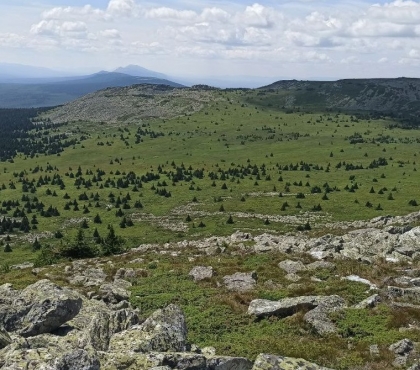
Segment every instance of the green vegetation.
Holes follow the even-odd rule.
[[[112,256],[143,244],[166,243],[229,235],[240,229],[252,234],[300,232],[315,236],[327,233],[341,233],[343,222],[369,219],[383,215],[402,215],[419,210],[417,159],[419,153],[420,131],[399,129],[394,120],[384,117],[363,117],[333,112],[290,111],[279,104],[277,91],[232,90],[228,91],[209,91],[213,98],[196,113],[156,119],[130,117],[106,123],[79,121],[54,125],[39,123],[20,138],[32,144],[30,153],[15,145],[15,152],[2,160],[0,174],[0,236],[2,240],[0,272],[2,279],[22,287],[37,279],[30,272],[11,269],[13,265],[24,261],[35,262],[37,266],[62,262],[71,259],[101,256],[115,263],[108,269],[117,269],[135,255]],[[313,281],[309,273],[302,273],[303,284],[291,286],[277,266],[286,256],[275,254],[248,254],[227,244],[218,246],[215,256],[196,256],[194,250],[177,257],[149,252],[140,267],[146,270],[133,286],[132,302],[145,315],[171,302],[180,304],[186,312],[192,342],[202,346],[215,344],[219,353],[254,357],[261,351],[306,358],[323,365],[341,369],[354,365],[370,364],[369,344],[379,344],[382,349],[402,336],[420,340],[418,330],[399,334],[398,328],[417,315],[407,311],[401,317],[389,308],[379,307],[369,312],[349,309],[334,318],[343,338],[322,338],[313,333],[303,320],[303,312],[285,319],[254,320],[245,315],[248,304],[254,298],[276,299],[307,294],[339,294],[351,306],[370,295],[363,284],[340,280],[340,276],[356,274],[378,283],[402,266],[377,265],[373,268],[354,261],[338,261],[337,271],[320,270],[311,274],[322,281]],[[230,293],[217,285],[221,277],[236,271],[258,272],[257,289],[249,294]],[[188,277],[189,269],[200,264],[214,266],[217,277],[195,284]],[[50,268],[59,282],[63,265]],[[171,102],[185,108],[188,103],[181,99]],[[389,361],[384,354],[382,368],[390,368]],[[60,150],[48,152],[50,142]],[[48,122],[48,114],[39,121]]]
[[[289,114],[274,108],[250,106],[243,102],[258,97],[258,91],[214,91],[214,100],[198,113],[170,119],[157,119],[134,123],[104,124],[77,122],[54,126],[38,124],[26,140],[54,137],[59,151],[46,155],[44,145],[34,146],[31,153],[18,152],[12,159],[3,163],[3,169],[0,173],[1,216],[7,218],[28,218],[30,226],[28,231],[43,244],[56,245],[69,243],[75,236],[79,227],[83,227],[86,239],[94,240],[95,227],[101,237],[106,235],[108,225],[112,225],[118,235],[125,239],[127,248],[143,243],[175,241],[214,235],[228,235],[239,229],[282,233],[298,229],[320,234],[326,221],[348,221],[372,218],[382,214],[399,215],[418,210],[416,164],[420,131],[398,129],[389,119],[367,120],[336,113],[313,114],[309,113]],[[15,227],[11,245],[13,252],[6,255],[4,261],[13,263],[17,254],[28,261],[35,258],[29,245]],[[3,236],[9,233],[9,227],[2,227]],[[51,238],[46,232],[57,235]]]

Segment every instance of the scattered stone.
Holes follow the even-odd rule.
[[[369,348],[370,354],[371,356],[376,357],[380,355],[379,346],[376,344],[372,345],[371,344]]]
[[[144,263],[144,259],[142,258],[137,258],[135,259],[130,261],[129,263],[132,264],[140,264]]]
[[[284,357],[265,354],[260,354],[257,358],[251,370],[332,370],[299,358]]]
[[[314,262],[309,264],[305,266],[307,270],[313,271],[314,270],[320,269],[333,270],[337,267],[336,266],[334,263],[326,261],[316,261]]]
[[[124,280],[130,280],[135,279],[138,275],[138,270],[136,271],[135,269],[131,268],[120,268],[116,273],[114,277],[115,280],[123,279]]]
[[[406,338],[390,345],[388,349],[393,352],[397,355],[405,355],[410,353],[414,349],[414,345],[412,341]]]
[[[196,266],[189,272],[189,276],[191,276],[194,280],[195,281],[199,281],[212,278],[214,273],[213,268],[214,267],[208,266],[209,267],[201,266]]]
[[[298,275],[294,273],[290,273],[286,275],[285,274],[285,279],[290,281],[293,282],[297,282],[301,280],[301,277]]]
[[[355,305],[354,304],[354,308],[359,309],[373,308],[381,302],[381,297],[377,294],[376,294],[369,297]]]
[[[400,298],[404,298],[409,300],[412,302],[416,303],[420,303],[420,287],[406,288],[397,287],[393,286],[388,286],[387,290],[387,294],[390,299]]]
[[[10,269],[13,270],[20,270],[24,269],[33,268],[34,266],[34,264],[29,262],[23,262],[25,263],[10,266]]]
[[[378,287],[374,284],[368,280],[360,277],[357,275],[348,275],[350,276],[343,277],[342,280],[347,280],[361,283],[369,286],[371,290],[372,289],[378,289]]]
[[[32,272],[33,275],[37,276],[42,272],[46,270],[47,269],[43,267],[41,268],[33,268],[31,272]]]
[[[257,275],[255,271],[249,273],[240,273],[238,272],[232,275],[228,275],[223,277],[224,284],[228,290],[240,292],[245,292],[254,289],[256,285],[257,281]]]
[[[306,270],[306,268],[304,264],[300,261],[284,260],[279,263],[278,266],[288,274],[295,274],[298,272]]]
[[[216,354],[216,349],[213,347],[205,347],[201,349],[201,353],[205,356],[208,357],[217,355]]]

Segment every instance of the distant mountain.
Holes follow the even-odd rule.
[[[0,63],[0,82],[12,82],[17,79],[48,78],[60,77],[66,74],[64,72],[56,71],[48,68],[40,67],[36,67],[27,65],[8,63]]]
[[[123,73],[107,72],[100,72],[95,74],[86,76],[75,77],[71,79],[65,78],[60,81],[36,83],[0,83],[0,108],[19,108],[40,107],[61,105],[76,99],[86,94],[110,87],[120,87],[141,84],[164,85],[175,87],[181,87],[183,86],[168,80],[151,77],[143,77],[131,76]]]
[[[136,65],[129,65],[125,67],[120,67],[113,71],[113,72],[126,74],[128,75],[140,77],[152,77],[162,79],[167,79],[168,77],[164,74],[149,70],[140,66]]]
[[[420,125],[420,79],[414,78],[379,78],[377,79],[347,79],[335,81],[307,81],[289,80],[279,81],[267,86],[260,88],[260,95],[268,95],[263,104],[293,110],[298,109],[302,110],[321,111],[329,110],[350,113],[364,113],[385,115],[393,117],[410,125]],[[277,92],[271,95],[270,92]]]

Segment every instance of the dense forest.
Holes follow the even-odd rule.
[[[58,129],[58,125],[54,125],[48,122],[42,122],[42,131],[36,127],[41,123],[34,119],[38,114],[50,108],[31,108],[29,109],[0,109],[0,161],[12,161],[15,156],[19,153],[31,157],[41,153],[46,154],[57,154],[62,152],[64,148],[68,147],[76,143],[76,139],[69,139],[66,134],[59,133],[53,134]]]

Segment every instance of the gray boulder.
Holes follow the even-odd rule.
[[[287,298],[277,301],[273,301],[261,299],[252,300],[248,308],[248,314],[253,315],[257,317],[265,317],[272,316],[285,317],[290,316],[299,311],[304,310],[309,310],[313,309],[318,306],[321,300],[326,297],[312,296],[301,296],[303,297]]]
[[[223,277],[224,284],[228,290],[240,292],[245,292],[254,289],[256,285],[257,281],[257,275],[255,271],[248,273],[240,273],[238,272],[232,275],[228,275]]]
[[[313,271],[314,270],[320,269],[333,270],[337,267],[336,266],[334,263],[326,261],[316,261],[314,262],[309,264],[305,266],[307,270]]]
[[[330,313],[335,312],[344,308],[345,307],[345,303],[344,299],[338,296],[334,295],[332,296],[324,297],[324,298],[315,309],[306,313],[304,316],[304,320],[308,323],[315,329],[317,333],[323,336],[329,335],[337,332],[337,329],[333,322],[330,320],[329,315]]]
[[[251,370],[332,370],[327,368],[326,368],[310,362],[300,358],[294,358],[278,356],[271,355],[265,354],[260,354],[257,358]]]
[[[212,278],[214,273],[213,268],[210,266],[196,266],[189,272],[189,276],[191,276],[194,280],[195,281],[199,281]]]
[[[390,299],[400,298],[404,298],[414,303],[420,303],[420,287],[407,288],[403,288],[392,286],[388,286],[387,290],[387,294]]]
[[[176,352],[181,352],[186,350],[187,346],[187,331],[184,314],[178,306],[174,305],[170,305],[165,308],[154,312],[143,324],[134,326],[129,329],[116,334],[111,337],[109,345],[109,351],[114,352],[148,352],[152,351],[163,352],[171,351]]]
[[[101,285],[99,289],[99,297],[105,302],[111,304],[117,304],[123,301],[128,301],[130,297],[131,293],[127,289],[131,288],[131,283],[125,280],[117,279],[113,283],[109,283]]]
[[[392,352],[393,352],[397,355],[406,355],[410,353],[414,349],[414,345],[412,341],[408,339],[403,339],[399,341],[390,345],[388,349]]]
[[[298,272],[306,270],[306,268],[304,264],[300,261],[299,261],[286,260],[282,261],[278,264],[279,268],[283,270],[288,274],[295,274]]]
[[[0,321],[8,332],[17,332],[24,337],[28,337],[50,332],[59,327],[76,316],[80,311],[82,304],[81,296],[77,293],[66,288],[62,288],[54,284],[48,280],[41,280],[36,283],[31,285],[26,288],[14,299],[12,304],[4,304],[0,305]]]
[[[354,304],[354,308],[359,309],[361,309],[372,308],[376,306],[381,302],[381,297],[377,294],[375,294],[367,298],[355,305]]]
[[[211,370],[251,370],[254,363],[245,358],[239,357],[217,356],[206,357],[206,369]]]

